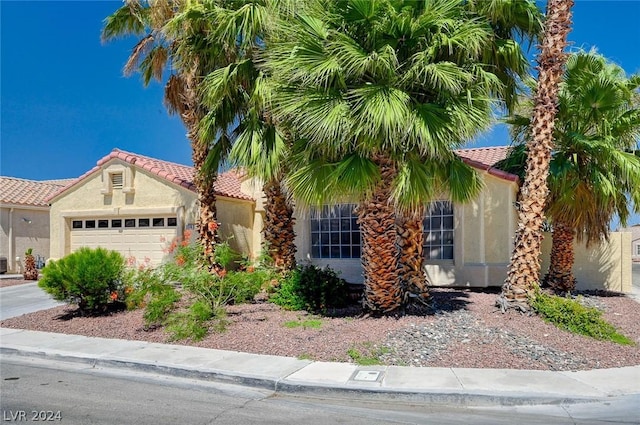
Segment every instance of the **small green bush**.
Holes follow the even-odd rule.
[[[169,314],[174,310],[177,303],[181,298],[181,295],[172,284],[166,282],[161,270],[157,270],[146,268],[129,270],[125,275],[125,281],[128,288],[132,288],[132,292],[128,296],[126,302],[129,309],[144,307],[145,311],[143,315],[146,327],[158,326],[163,324],[166,320]]]
[[[338,273],[328,267],[323,269],[312,265],[299,266],[282,281],[275,294],[271,297],[271,301],[287,309],[294,310],[306,310],[316,313],[325,313],[331,309],[345,307],[349,299],[348,285],[344,279],[339,278]]]
[[[625,345],[631,345],[635,343],[625,336],[617,332],[615,327],[605,321],[602,317],[602,312],[593,307],[587,307],[572,299],[546,294],[541,291],[537,291],[531,300],[532,308],[547,321],[562,329],[578,334],[583,335],[597,339],[610,341]]]
[[[84,314],[93,314],[106,312],[110,303],[121,301],[121,297],[124,292],[123,274],[125,269],[125,261],[120,253],[100,248],[94,249],[83,247],[57,261],[52,261],[42,269],[42,277],[37,285],[52,296],[56,300],[77,304],[80,312]]]

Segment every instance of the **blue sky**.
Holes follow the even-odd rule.
[[[122,1],[12,1],[0,0],[0,52],[1,82],[0,175],[11,176],[37,180],[76,177],[91,169],[100,158],[117,148],[184,164],[191,164],[190,147],[179,118],[168,116],[162,103],[162,86],[155,82],[145,89],[138,75],[127,78],[122,75],[122,68],[136,39],[123,39],[103,45],[99,39],[103,19],[121,6]],[[569,37],[573,47],[596,48],[604,55],[621,66],[629,73],[640,72],[640,0],[615,1],[575,0],[573,30]],[[496,146],[510,143],[505,130],[499,129],[482,137],[471,146]]]

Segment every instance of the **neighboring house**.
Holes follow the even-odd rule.
[[[197,198],[192,181],[194,168],[122,151],[117,149],[98,161],[97,166],[51,197],[51,258],[59,258],[83,246],[101,246],[119,251],[127,257],[158,264],[165,256],[167,247],[171,240],[193,226],[197,216]],[[432,285],[443,286],[476,287],[501,286],[505,278],[512,250],[514,233],[517,225],[516,203],[518,188],[518,177],[492,167],[507,155],[507,146],[458,150],[460,158],[479,171],[484,183],[484,189],[476,199],[465,204],[449,203],[445,195],[433,202],[425,221],[425,274]],[[344,204],[305,213],[296,212],[296,241],[298,262],[310,262],[322,267],[328,265],[341,272],[341,276],[353,283],[362,282],[359,229],[352,205]],[[261,248],[264,209],[260,184],[234,171],[219,174],[216,186],[218,195],[217,210],[223,239],[229,236],[232,247],[250,258],[256,258]],[[619,233],[613,233],[609,243],[586,250],[576,246],[576,275],[579,289],[608,289],[626,292],[630,291],[630,268],[622,265],[628,259],[622,254],[624,242]],[[550,237],[546,237],[542,259],[548,264]]]
[[[631,233],[631,257],[633,262],[640,262],[640,224],[636,224],[626,228],[624,228],[619,231],[623,232],[627,232]]]
[[[36,181],[10,177],[0,176],[0,256],[7,259],[7,272],[12,273],[21,273],[24,252],[31,247],[40,267],[50,254],[50,233],[49,206],[46,199],[72,181],[72,179],[61,180]]]
[[[198,213],[196,188],[193,184],[194,168],[115,149],[111,153],[99,160],[95,167],[49,198],[51,223],[51,258],[60,258],[84,246],[95,248],[99,246],[119,251],[131,262],[159,264],[165,256],[167,249],[174,238],[183,236],[185,230],[192,229]],[[250,257],[257,255],[260,248],[259,230],[262,225],[261,215],[256,210],[255,194],[249,180],[234,170],[219,175],[216,184],[218,218],[221,223],[221,235],[229,240],[232,247]]]

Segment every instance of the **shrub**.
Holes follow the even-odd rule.
[[[266,283],[274,279],[276,275],[271,269],[251,266],[245,271],[227,271],[241,257],[225,242],[217,245],[214,255],[216,263],[224,268],[215,273],[210,273],[204,262],[204,255],[199,244],[189,242],[190,234],[173,240],[166,251],[171,254],[170,260],[154,270],[142,266],[128,271],[125,279],[129,287],[133,288],[127,299],[128,308],[145,307],[144,317],[147,326],[164,326],[174,339],[202,339],[211,327],[220,332],[226,327],[224,305],[244,302],[253,299]],[[178,305],[184,294],[185,301]]]
[[[347,305],[349,298],[348,286],[344,279],[339,278],[338,273],[328,267],[322,269],[313,265],[299,266],[284,279],[270,300],[286,309],[297,310],[305,309],[316,313],[325,313],[331,309],[343,307]]]
[[[296,268],[286,275],[282,280],[269,299],[272,302],[287,310],[292,310],[296,311],[305,309],[306,303],[299,289],[301,285],[300,281],[301,275],[300,268]]]
[[[125,268],[125,260],[119,253],[101,248],[94,249],[83,247],[77,251],[57,261],[52,261],[42,269],[42,277],[38,285],[57,300],[77,304],[80,312],[84,314],[93,314],[106,312],[110,303],[121,300],[124,292],[123,275]]]
[[[606,340],[625,345],[633,344],[633,341],[616,331],[615,327],[605,321],[602,317],[602,312],[592,307],[587,307],[572,299],[546,294],[538,290],[532,298],[531,302],[533,309],[547,321],[553,324],[559,328],[574,333],[594,338],[600,340]]]
[[[132,292],[128,296],[126,300],[127,308],[132,309],[134,308],[145,307],[145,311],[143,317],[147,327],[162,325],[166,320],[170,312],[174,310],[177,303],[182,297],[172,284],[166,282],[161,270],[156,270],[148,268],[142,268],[138,269],[131,269],[125,275],[126,286],[132,288]]]

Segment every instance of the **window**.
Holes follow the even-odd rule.
[[[108,223],[109,221],[105,219],[101,219],[103,220],[98,220],[98,228],[108,228]]]
[[[639,244],[637,245],[636,246],[636,255],[640,255],[640,244]]]
[[[136,220],[132,218],[133,219],[125,219],[125,227],[129,228],[134,227],[135,227],[136,223]]]
[[[148,218],[140,218],[138,221],[138,226],[141,227],[149,227],[150,223],[150,219]]]
[[[167,218],[167,226],[170,227],[176,227],[177,225],[177,218],[173,218],[169,217],[171,218]]]
[[[431,203],[424,221],[424,233],[425,231],[424,246],[425,258],[434,260],[439,259],[453,259],[454,243],[454,224],[453,207],[451,203],[447,201],[436,201]]]
[[[82,220],[76,220],[72,221],[72,228],[75,229],[79,229],[83,228],[83,224]]]
[[[96,228],[96,221],[94,220],[86,220],[85,223],[85,228],[89,229],[90,228]]]
[[[328,206],[323,207],[321,211],[312,211],[311,218],[311,256],[314,258],[340,258],[344,259],[353,258],[359,258],[361,250],[360,241],[360,231],[354,211],[355,205],[349,204],[342,204],[330,207]]]
[[[153,218],[152,225],[153,223],[153,227],[164,227],[164,223],[165,219],[163,218]]]

